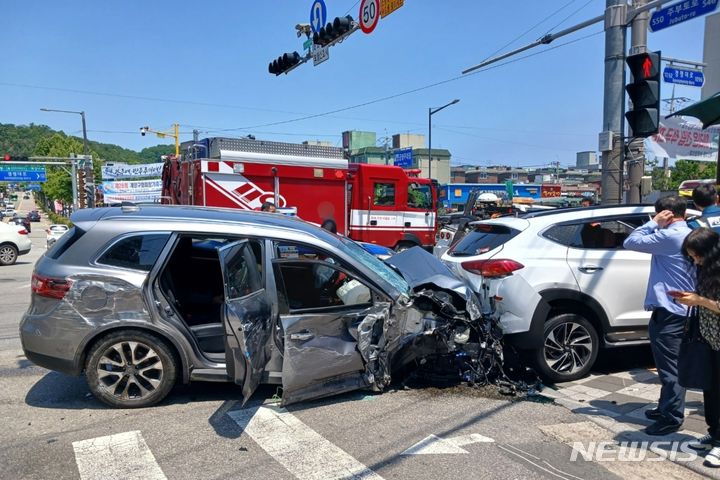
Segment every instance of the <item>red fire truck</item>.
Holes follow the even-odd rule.
[[[431,180],[417,177],[419,170],[407,170],[394,166],[348,163],[341,148],[313,145],[263,141],[251,139],[209,138],[183,144],[184,155],[181,159],[171,156],[166,160],[163,171],[163,201],[171,204],[213,206],[258,210],[264,201],[272,201],[281,211],[293,213],[304,220],[318,224],[329,218],[335,221],[339,232],[353,239],[399,249],[418,245],[429,247],[435,243],[437,189]]]

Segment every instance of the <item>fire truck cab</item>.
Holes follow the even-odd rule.
[[[173,156],[167,158],[163,171],[163,198],[172,204],[213,206],[257,210],[264,201],[273,201],[281,211],[291,211],[304,220],[319,225],[330,218],[337,224],[337,232],[356,240],[401,250],[414,246],[432,247],[435,240],[437,200],[437,187],[431,180],[418,177],[419,170],[405,170],[396,166],[348,163],[341,148],[244,139],[208,138],[183,145],[184,155],[180,158]]]

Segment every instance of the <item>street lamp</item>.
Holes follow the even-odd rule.
[[[53,109],[42,108],[39,110],[46,112],[53,112],[64,113],[77,114],[81,115],[82,122],[83,140],[83,154],[86,155],[88,154],[87,137],[86,123],[85,116],[85,111],[69,111],[65,110]]]
[[[432,107],[428,109],[429,114],[428,117],[428,178],[432,178],[431,175],[432,153],[432,115],[446,108],[459,102],[459,99],[454,99],[454,100],[440,107],[436,108],[432,108]]]
[[[87,135],[85,115],[85,111],[73,111],[54,109],[42,108],[39,110],[46,112],[77,114],[81,116],[83,136],[83,155],[88,155]],[[73,194],[73,210],[78,209],[78,190],[77,167],[76,161],[72,161],[72,178],[71,178]],[[91,167],[87,172],[89,183],[94,186],[94,178]],[[92,208],[94,205],[94,190],[91,195],[88,195],[88,202]],[[82,188],[85,189],[84,179],[82,179]],[[84,196],[83,198],[82,205],[84,207]]]
[[[174,138],[175,142],[175,155],[179,157],[179,124],[173,124],[173,130],[165,132],[156,131],[147,126],[141,127],[140,130],[141,135],[144,136],[148,133],[154,133],[158,138],[162,138],[169,137]]]

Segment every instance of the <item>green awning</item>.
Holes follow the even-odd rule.
[[[713,125],[720,124],[720,92],[719,92],[710,97],[673,113],[667,116],[666,118],[674,116],[691,116],[699,119],[703,125],[703,129]]]

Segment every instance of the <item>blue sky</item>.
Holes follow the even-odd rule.
[[[285,51],[302,51],[302,40],[296,37],[294,24],[309,21],[311,0],[119,1],[5,1],[0,39],[4,51],[0,63],[0,123],[45,124],[72,134],[80,134],[79,116],[40,112],[40,107],[86,111],[90,138],[138,150],[160,141],[138,135],[143,124],[161,130],[180,122],[184,140],[195,127],[205,136],[240,136],[250,134],[263,139],[297,142],[314,138],[340,145],[342,130],[375,130],[380,137],[397,133],[427,133],[427,110],[458,98],[462,101],[433,116],[433,147],[451,149],[454,164],[542,166],[551,162],[574,163],[576,151],[597,149],[597,134],[601,129],[604,41],[602,33],[543,53],[548,47],[531,50],[532,57],[414,93],[330,115],[290,123],[266,125],[356,105],[450,79],[504,47],[508,50],[602,13],[605,0],[528,0],[521,2],[462,0],[406,0],[405,6],[382,20],[370,36],[359,31],[330,51],[330,60],[314,68],[311,62],[280,78],[267,73],[268,62]],[[649,48],[675,58],[702,60],[704,19],[696,19],[648,36]],[[357,18],[356,0],[326,0],[329,18],[350,14]],[[602,25],[596,25],[552,43],[551,48],[601,31]],[[675,95],[699,99],[700,89],[678,86]],[[518,39],[520,35],[560,8],[565,8]],[[663,83],[663,97],[670,97],[671,86]]]

